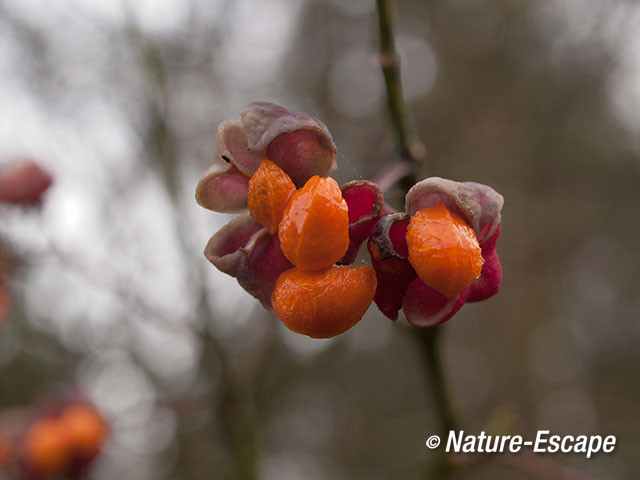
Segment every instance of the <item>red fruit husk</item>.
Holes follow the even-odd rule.
[[[362,244],[372,233],[381,216],[384,205],[384,197],[382,192],[378,186],[372,182],[363,180],[349,182],[341,187],[342,194],[348,206],[349,226],[349,237],[350,241],[348,250],[338,264],[343,265],[351,265],[355,260]]]
[[[367,245],[377,277],[378,282],[374,300],[381,312],[390,319],[396,320],[407,288],[417,275],[407,258],[406,231],[410,218],[405,213],[397,213],[382,217],[370,238]]]
[[[281,251],[277,235],[272,236],[254,219],[248,215],[244,215],[233,220],[217,232],[209,241],[205,249],[204,253],[208,260],[220,270],[236,278],[241,286],[250,294],[260,300],[265,308],[271,308],[271,294],[275,281],[280,274],[293,266],[284,256]]]

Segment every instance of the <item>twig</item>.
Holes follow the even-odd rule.
[[[431,328],[414,329],[415,335],[420,343],[423,356],[429,372],[431,386],[435,399],[437,411],[439,412],[441,423],[441,434],[446,437],[450,430],[457,430],[458,426],[449,398],[446,386],[444,371],[441,362],[441,358],[439,348],[438,338],[442,330],[442,326],[429,327]]]
[[[409,136],[405,114],[405,104],[402,92],[399,65],[400,60],[395,45],[389,0],[377,0],[380,41],[380,50],[379,61],[384,75],[388,108],[393,129],[401,158],[390,163],[377,177],[384,191],[404,177],[403,187],[407,190],[416,182],[416,170],[426,158],[426,149],[417,137]],[[440,422],[440,435],[446,439],[449,431],[459,429],[448,395],[445,378],[440,358],[438,340],[442,332],[442,326],[423,328],[413,328],[411,332],[418,342],[428,371],[428,379],[434,398]],[[524,452],[519,455],[501,455],[494,457],[499,461],[523,472],[545,479],[583,480],[587,478],[580,473],[535,455]],[[428,473],[428,478],[449,478],[454,469],[464,465],[453,457],[448,458],[442,449],[438,461]]]
[[[168,89],[163,59],[156,45],[143,35],[134,22],[130,22],[130,33],[132,41],[139,51],[148,83],[148,106],[150,114],[150,127],[146,136],[147,146],[152,154],[151,158],[159,159],[164,181],[168,192],[173,201],[175,211],[173,217],[174,229],[179,240],[184,260],[193,266],[193,289],[198,295],[197,315],[202,327],[200,331],[205,351],[213,353],[220,367],[221,374],[217,387],[219,392],[214,407],[220,416],[223,431],[227,438],[236,467],[237,477],[246,480],[254,480],[257,475],[256,430],[249,386],[242,385],[232,367],[225,349],[211,329],[211,314],[207,299],[208,293],[201,263],[194,261],[189,244],[181,232],[188,231],[184,215],[179,213],[180,201],[180,188],[178,164],[178,151],[173,132],[167,117]]]
[[[401,179],[413,175],[413,168],[412,164],[404,160],[397,160],[399,161],[394,161],[389,164],[379,172],[373,181],[381,188],[382,192],[386,192]]]
[[[391,122],[401,159],[397,167],[392,163],[386,170],[386,175],[381,175],[387,189],[392,180],[399,180],[402,172],[404,175],[403,187],[406,192],[416,181],[416,170],[425,159],[426,149],[418,139],[409,135],[406,121],[405,106],[400,77],[399,56],[396,50],[391,15],[390,0],[377,0],[380,41],[380,51],[379,60],[384,75],[389,113]],[[447,435],[449,430],[455,429],[457,424],[447,394],[444,375],[438,351],[438,338],[442,327],[431,327],[431,328],[411,330],[418,343],[423,354],[428,372],[427,377],[432,390],[441,425],[440,430],[441,435]],[[449,478],[453,465],[442,452],[432,470],[428,474],[429,478]],[[404,168],[403,163],[407,163],[410,168]]]
[[[415,183],[415,167],[426,159],[426,149],[423,143],[409,131],[406,118],[405,106],[400,73],[400,58],[396,49],[392,21],[391,5],[389,0],[377,0],[378,18],[380,42],[379,62],[384,76],[388,109],[391,123],[396,139],[399,152],[402,158],[415,166],[413,171],[406,174],[408,185]]]

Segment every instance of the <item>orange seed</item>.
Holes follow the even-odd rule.
[[[330,338],[347,331],[359,321],[373,300],[377,283],[375,270],[370,266],[344,267],[334,266],[324,272],[304,272],[294,268],[283,272],[277,279],[272,295],[272,304],[277,317],[292,331],[315,338]]]
[[[427,285],[448,297],[452,296],[467,287],[480,276],[484,261],[477,237],[474,231],[463,218],[451,211],[441,202],[434,206],[420,210],[412,216],[407,232],[407,241],[409,253],[409,260],[421,280]]]
[[[288,175],[272,161],[264,159],[249,181],[248,198],[247,202],[249,211],[252,217],[265,227],[271,235],[275,233],[288,200],[296,189],[294,184]]]
[[[293,194],[286,207],[278,231],[282,251],[287,259],[293,263],[299,270],[310,271],[328,269],[344,256],[349,246],[349,230],[348,208],[337,183],[333,178],[313,176],[304,186]]]

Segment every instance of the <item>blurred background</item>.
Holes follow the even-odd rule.
[[[377,23],[374,0],[178,0],[123,2],[108,0],[0,0],[0,163],[29,156],[55,177],[41,207],[0,207],[0,233],[11,310],[0,322],[0,414],[36,407],[42,399],[78,390],[92,400],[109,422],[110,438],[92,470],[91,479],[249,479],[254,466],[259,479],[421,479],[435,456],[423,444],[439,425],[416,340],[373,308],[355,328],[333,340],[311,340],[288,331],[230,278],[212,267],[201,254],[207,239],[231,218],[196,206],[194,186],[214,154],[216,126],[253,100],[274,101],[292,110],[312,112],[329,126],[339,150],[337,181],[374,177],[389,161],[393,148],[385,107],[384,84],[377,60]],[[640,22],[640,6],[634,1],[405,0],[397,2],[396,29],[405,93],[412,121],[428,150],[428,163],[420,174],[487,183],[504,195],[503,228],[498,250],[505,270],[502,291],[489,301],[465,306],[444,328],[442,348],[451,397],[465,431],[476,433],[506,422],[527,438],[544,428],[558,434],[617,435],[616,452],[588,459],[574,454],[546,457],[594,479],[640,478],[640,297]],[[464,479],[534,478],[493,458],[458,473]],[[403,191],[388,191],[389,203],[401,209]]]

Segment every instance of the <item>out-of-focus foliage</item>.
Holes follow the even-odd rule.
[[[11,314],[0,325],[0,410],[31,405],[50,393],[77,388],[89,396],[107,417],[112,435],[93,472],[93,479],[183,479],[240,478],[239,465],[256,469],[261,479],[420,479],[432,457],[423,442],[437,426],[420,358],[408,335],[373,309],[352,331],[331,341],[310,340],[289,332],[230,279],[210,267],[200,252],[206,241],[228,219],[200,210],[193,200],[194,185],[214,153],[216,125],[252,100],[263,99],[315,114],[328,125],[339,148],[337,182],[374,177],[393,155],[387,126],[382,76],[376,61],[377,39],[374,2],[366,0],[241,0],[141,2],[3,0],[0,5],[0,159],[29,155],[41,161],[57,180],[40,209],[0,207],[2,250],[12,255]],[[399,2],[396,23],[405,91],[414,123],[429,152],[425,174],[488,183],[505,196],[500,252],[505,275],[501,292],[490,301],[466,307],[445,328],[443,351],[453,400],[467,431],[478,431],[509,417],[525,436],[543,427],[559,434],[617,434],[616,453],[590,459],[553,457],[595,478],[627,479],[639,477],[640,415],[639,350],[640,227],[635,210],[640,201],[640,36],[640,8],[631,1],[416,0]],[[500,463],[487,461],[462,474],[460,478],[527,478]],[[394,207],[403,205],[400,190],[386,193]]]

